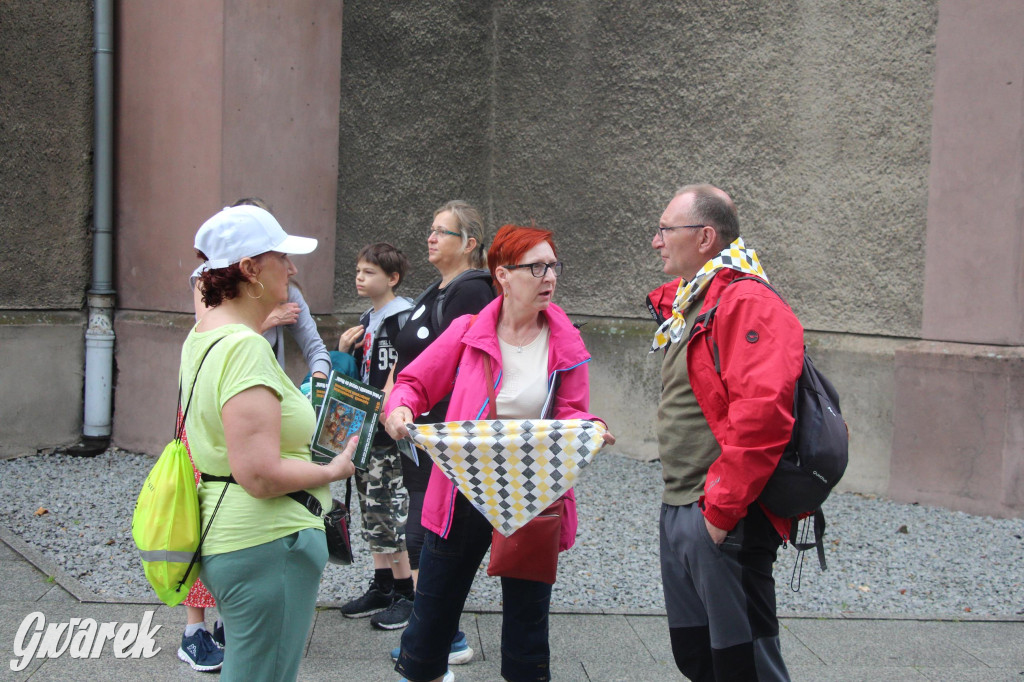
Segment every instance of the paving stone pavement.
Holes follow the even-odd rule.
[[[0,649],[8,656],[0,667],[1,680],[165,680],[214,678],[216,674],[196,673],[176,657],[185,617],[183,608],[172,609],[158,603],[126,603],[101,600],[8,531],[0,527]],[[938,680],[1024,682],[1024,620],[938,620],[782,615],[782,648],[794,682],[830,682]],[[673,665],[664,613],[574,611],[554,613],[551,618],[552,679],[574,682],[642,682],[685,679]],[[385,632],[372,629],[367,619],[344,619],[335,605],[323,604],[318,609],[299,676],[299,680],[397,681],[387,652],[399,642],[401,631]],[[149,658],[116,658],[116,641],[107,641],[94,658],[71,658],[70,649],[58,658],[32,658],[22,670],[15,671],[31,641],[31,634],[17,642],[19,629],[33,613],[41,613],[47,624],[71,623],[73,618],[91,618],[100,623],[142,623],[148,616],[156,654]],[[470,664],[453,667],[457,682],[494,682],[500,680],[500,614],[496,609],[478,608],[466,611],[461,624],[476,655]]]

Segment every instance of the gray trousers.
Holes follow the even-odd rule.
[[[752,504],[746,516],[720,545],[715,545],[707,531],[701,510],[696,503],[685,506],[662,505],[660,523],[660,549],[662,576],[673,654],[679,671],[695,682],[721,682],[725,680],[786,681],[790,679],[781,654],[772,569],[781,540],[758,505]]]

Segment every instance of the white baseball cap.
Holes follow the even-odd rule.
[[[308,254],[317,247],[317,239],[288,235],[271,213],[261,208],[249,205],[226,207],[205,222],[196,233],[194,247],[209,258],[204,264],[205,269],[225,268],[247,257],[252,257],[271,251],[289,254]]]

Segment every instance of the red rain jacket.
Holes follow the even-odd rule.
[[[771,290],[757,282],[741,282],[726,288],[733,279],[749,275],[732,269],[720,269],[708,286],[700,315],[719,305],[709,332],[699,320],[688,332],[687,369],[693,392],[722,451],[709,468],[701,504],[705,517],[716,527],[731,530],[746,513],[747,507],[755,501],[774,471],[792,435],[794,424],[793,409],[795,384],[801,372],[804,349],[802,327],[790,307]],[[665,292],[671,290],[673,299],[678,280],[658,288],[647,298],[652,310],[665,311]],[[790,521],[769,512],[764,511],[783,540],[789,540]],[[671,315],[672,298],[667,299],[667,315]]]

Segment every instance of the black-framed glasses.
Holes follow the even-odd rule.
[[[436,228],[430,227],[428,233],[428,239],[432,236],[439,238],[445,235],[460,237],[464,236],[459,232],[455,232],[441,228]]]
[[[700,225],[692,225],[672,226],[664,227],[658,226],[657,228],[662,239],[664,239],[664,235],[666,231],[681,229],[691,229],[702,228],[706,226],[702,224]]]
[[[515,265],[506,265],[505,268],[510,270],[515,269],[530,268],[532,275],[537,278],[543,278],[549,268],[553,271],[555,276],[559,277],[563,268],[563,263],[560,261],[550,263],[546,263],[540,262]]]

